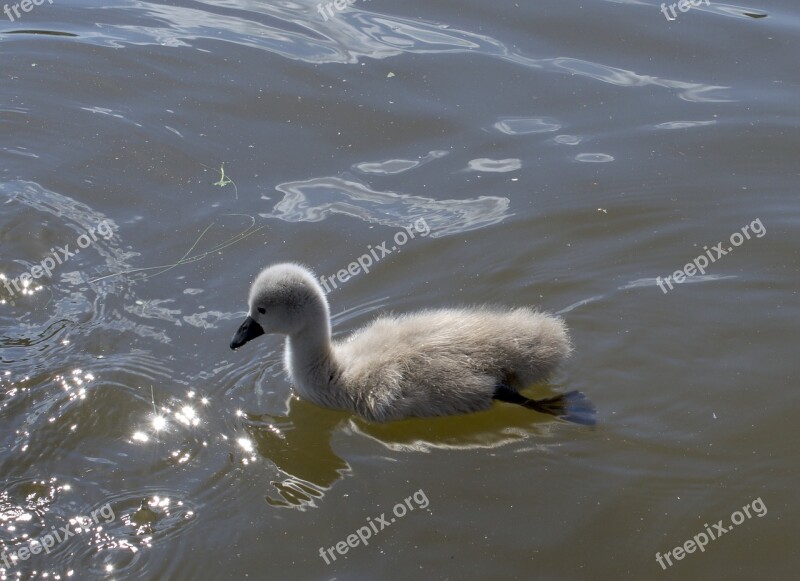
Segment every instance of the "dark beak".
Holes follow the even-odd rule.
[[[255,320],[248,316],[237,331],[230,343],[230,348],[234,350],[242,346],[251,340],[266,333],[264,330]]]

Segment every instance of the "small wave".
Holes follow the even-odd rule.
[[[285,197],[273,207],[272,212],[260,214],[264,218],[275,218],[289,222],[317,222],[336,214],[344,214],[367,222],[400,228],[407,226],[422,216],[431,229],[430,237],[440,237],[468,231],[499,223],[511,215],[508,210],[510,202],[508,198],[488,196],[462,200],[441,200],[386,191],[376,191],[361,183],[336,177],[323,177],[303,181],[287,182],[276,187]]]

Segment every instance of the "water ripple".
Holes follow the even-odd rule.
[[[714,94],[728,87],[660,78],[600,63],[568,57],[536,58],[516,52],[495,38],[434,22],[379,14],[353,6],[326,20],[319,15],[316,2],[302,3],[258,4],[230,1],[222,3],[194,3],[202,8],[164,5],[148,2],[136,2],[130,7],[93,9],[92,20],[98,25],[81,31],[81,41],[118,47],[128,44],[155,44],[174,47],[191,46],[197,41],[227,42],[267,51],[286,58],[315,64],[330,63],[357,63],[361,58],[384,59],[403,54],[453,54],[476,53],[510,62],[527,68],[580,76],[623,87],[657,86],[676,91],[680,99],[698,102],[724,102],[729,100]],[[118,22],[133,19],[136,23],[122,24]],[[112,14],[120,10],[130,14]]]
[[[79,325],[83,334],[94,326],[133,332],[143,337],[155,338],[163,342],[170,341],[162,332],[121,315],[135,299],[130,285],[115,279],[91,280],[91,274],[124,271],[130,268],[128,260],[137,254],[122,249],[119,239],[119,228],[114,220],[82,203],[67,196],[47,189],[34,182],[18,180],[0,183],[0,198],[8,199],[3,217],[5,251],[0,276],[10,286],[0,286],[0,303],[9,311],[0,313],[0,321],[5,318],[14,321],[0,339],[0,345],[32,346],[54,335],[43,330],[59,327],[73,333]],[[74,254],[53,269],[49,281],[44,277],[34,280],[19,293],[9,284],[31,270],[44,259],[54,254],[53,246],[62,244],[75,250]],[[79,255],[76,240],[94,230],[104,222],[112,236],[98,236]],[[31,310],[32,303],[50,307]],[[21,238],[19,232],[36,233]],[[41,293],[41,303],[35,302]]]
[[[275,187],[284,194],[284,198],[274,206],[272,212],[259,215],[268,218],[275,218],[291,222],[318,222],[334,214],[344,214],[367,222],[396,227],[404,227],[423,216],[431,229],[431,237],[440,237],[477,229],[501,222],[510,215],[508,198],[488,196],[462,200],[440,200],[386,191],[376,191],[361,183],[336,177],[323,177],[303,181],[287,182]]]
[[[655,125],[655,129],[680,129],[705,126],[716,124],[717,120],[706,120],[704,121],[678,121],[666,122]]]
[[[356,170],[366,174],[391,175],[402,173],[418,167],[436,159],[443,157],[449,153],[443,150],[434,150],[417,160],[395,159],[391,159],[380,162],[365,162],[353,165]]]
[[[576,161],[588,163],[605,163],[614,161],[614,157],[610,155],[602,153],[583,153],[575,156]]]
[[[543,118],[532,118],[508,118],[502,119],[493,125],[500,132],[510,135],[518,135],[540,133],[553,132],[557,131],[561,128],[561,124],[552,120]]]
[[[485,172],[502,173],[514,171],[521,169],[522,165],[521,160],[517,158],[502,159],[498,160],[486,158],[479,158],[468,161],[468,169],[476,171]]]

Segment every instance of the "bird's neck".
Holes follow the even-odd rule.
[[[324,323],[314,326],[310,326],[302,331],[287,337],[285,348],[285,366],[295,386],[301,395],[313,401],[319,401],[320,396],[326,394],[330,396],[331,383],[333,378],[339,374],[331,346],[329,321],[325,319]]]

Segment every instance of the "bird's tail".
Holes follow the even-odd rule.
[[[596,409],[589,399],[581,392],[577,391],[571,391],[566,393],[549,398],[534,400],[529,399],[521,405],[527,408],[543,413],[550,414],[566,421],[584,425],[596,425]]]

